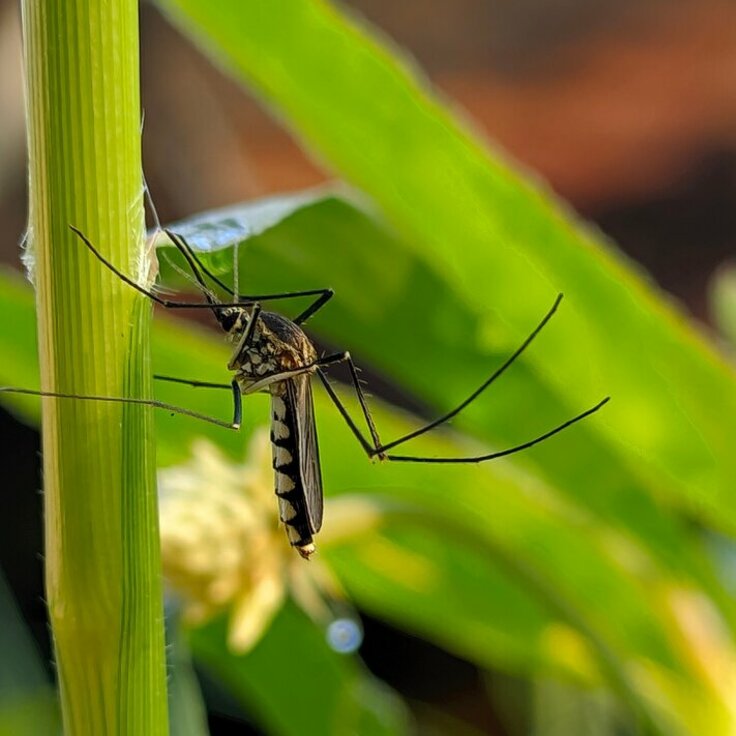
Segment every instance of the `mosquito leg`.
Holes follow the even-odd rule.
[[[549,311],[513,354],[480,386],[467,398],[455,408],[433,421],[407,434],[381,446],[381,450],[388,450],[419,436],[445,423],[454,417],[472,402],[509,368],[531,343],[549,321],[556,311],[564,295],[559,294]]]
[[[83,233],[73,225],[69,225],[70,228],[101,263],[125,283],[163,307],[174,309],[184,308],[199,309],[208,309],[214,312],[235,307],[247,306],[240,302],[222,303],[216,304],[208,303],[182,302],[165,299],[138,284],[131,278],[119,270],[101,254]]]
[[[213,296],[206,284],[198,268],[198,264],[197,259],[192,257],[188,249],[180,242],[180,238],[170,231],[164,230],[177,248],[182,254],[189,266],[191,271],[202,290],[207,302],[214,305],[217,301]]]
[[[248,349],[252,342],[253,337],[255,333],[255,328],[258,319],[261,312],[261,308],[259,304],[255,304],[248,320],[248,322],[233,352],[230,360],[227,366],[229,370],[237,370],[241,362],[243,356]]]
[[[235,291],[228,286],[210,271],[196,254],[183,236],[179,235],[168,229],[163,230],[182,253],[188,261],[193,260],[196,264],[200,271],[208,277],[224,291],[234,297],[236,296]]]
[[[255,380],[243,391],[244,396],[259,392],[271,384],[276,382],[288,380],[297,376],[313,371],[322,365],[338,362],[344,360],[345,353],[337,353],[297,367],[273,373],[267,373]]]
[[[240,426],[242,418],[242,395],[238,383],[234,380],[229,384],[224,384],[188,379],[186,379],[156,374],[152,377],[157,380],[188,385],[197,388],[205,388],[224,389],[231,390],[233,395],[233,419],[232,426],[236,428]]]
[[[318,369],[317,374],[324,386],[330,398],[357,440],[363,449],[370,458],[380,454],[380,450],[377,443],[371,444],[365,437],[355,422],[350,415],[331,385],[324,371]]]
[[[239,386],[236,380],[233,380],[231,386],[232,386],[233,406],[233,417],[232,426],[235,428],[240,428],[242,421],[242,394]]]
[[[334,404],[350,429],[366,453],[370,457],[378,457],[383,460],[403,462],[442,463],[448,464],[477,463],[510,455],[529,448],[549,438],[598,411],[609,401],[610,397],[605,398],[593,407],[585,411],[547,432],[529,441],[505,450],[478,456],[459,458],[444,458],[413,456],[403,456],[389,455],[385,453],[386,448],[394,444],[381,445],[377,438],[377,434],[371,433],[374,441],[373,445],[367,440],[330,384],[325,373],[319,369],[317,373]],[[364,412],[369,426],[375,429],[370,412],[366,405]],[[356,391],[360,398],[358,382],[354,381]],[[365,406],[363,400],[360,405]]]
[[[352,383],[373,442],[372,455],[383,457],[383,449],[378,432],[361,386],[356,367],[348,351],[321,359],[319,365],[324,366],[340,362],[346,362],[349,368]],[[327,389],[333,402],[345,418],[344,407],[331,387]],[[318,369],[318,374],[323,383],[327,386],[327,377],[325,373]]]
[[[305,323],[310,317],[318,311],[333,297],[334,293],[333,289],[326,289],[322,291],[321,296],[299,315],[294,318],[293,322],[298,325]]]
[[[244,307],[254,302],[319,295],[318,301],[298,317],[303,321],[310,316],[328,301],[334,293],[331,289],[318,289],[299,292],[286,292],[277,294],[257,295],[239,295],[239,301],[223,303],[212,303],[210,294],[206,303],[188,302],[183,302],[162,298],[149,289],[143,287],[117,268],[100,253],[82,231],[72,225],[68,226],[101,263],[125,283],[164,308],[173,309],[208,309],[217,315],[217,312],[235,307]]]
[[[348,352],[324,358],[320,365],[346,361],[350,369],[352,382],[373,441],[372,445],[363,434],[330,384],[324,371],[318,368],[317,373],[331,399],[348,426],[369,457],[403,462],[452,463],[476,463],[513,454],[531,447],[549,438],[598,411],[609,401],[610,397],[605,398],[593,407],[579,414],[540,436],[521,444],[505,450],[484,455],[465,458],[433,458],[414,456],[399,456],[386,454],[386,450],[409,440],[441,424],[443,420],[432,423],[398,440],[386,444],[382,444],[360,385],[355,364]],[[463,408],[462,404],[454,413]],[[527,340],[527,344],[534,335]],[[537,331],[543,326],[544,321]]]
[[[290,298],[297,298],[309,296],[317,296],[316,301],[293,320],[297,324],[302,324],[328,302],[334,294],[333,290],[328,288],[293,292],[287,292],[275,294],[255,295],[237,294],[221,280],[208,269],[183,237],[165,228],[164,231],[186,259],[200,284],[206,289],[204,282],[196,271],[200,271],[226,292],[239,300],[247,302],[256,302]]]
[[[478,456],[457,458],[404,456],[386,455],[385,459],[390,461],[405,462],[430,463],[458,464],[467,463],[478,463],[511,455],[531,447],[549,438],[598,411],[609,401],[611,397],[606,397],[594,406],[541,435],[531,440],[516,446],[503,450]]]
[[[157,374],[153,374],[153,379],[162,381],[182,384],[194,387],[224,389],[231,390],[231,384],[227,384],[199,381],[200,380],[187,379]]]
[[[0,393],[9,393],[56,398],[143,405],[191,417],[227,429],[236,430],[240,428],[242,417],[242,403],[239,385],[233,380],[232,387],[234,404],[233,411],[233,421],[229,422],[181,407],[155,400],[117,397],[82,395],[68,393],[50,392],[11,387],[0,387]]]

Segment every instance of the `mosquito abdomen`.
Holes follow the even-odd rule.
[[[297,439],[297,431],[294,414],[290,409],[286,395],[275,386],[272,390],[272,413],[271,438],[273,462],[275,477],[275,492],[278,498],[280,518],[284,524],[290,544],[304,557],[308,558],[315,550],[300,468]]]

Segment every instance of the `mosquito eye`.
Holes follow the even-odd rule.
[[[238,312],[222,312],[220,319],[220,323],[222,327],[226,332],[230,332],[238,320]]]

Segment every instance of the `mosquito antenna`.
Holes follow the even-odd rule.
[[[217,298],[212,290],[201,282],[202,281],[186,271],[176,264],[165,250],[162,253],[163,257],[171,269],[178,273],[182,278],[193,286],[196,290],[200,291],[206,296],[212,297],[207,301],[217,301]],[[156,227],[161,227],[159,223]],[[181,252],[181,247],[177,247]]]
[[[235,296],[239,294],[239,257],[238,259],[240,241],[236,239],[233,249],[233,290],[232,295]]]
[[[171,309],[208,309],[215,313],[243,307],[243,302],[205,303],[179,302],[166,299],[159,296],[153,291],[142,286],[115,266],[106,258],[100,252],[80,229],[73,225],[69,224],[69,228],[99,261],[122,281],[137,291],[163,307]]]
[[[251,302],[276,299],[311,296],[319,295],[319,299],[293,320],[297,324],[302,324],[332,298],[335,292],[331,289],[316,289],[297,292],[285,292],[281,294],[255,295],[246,295],[237,293],[239,271],[237,254],[238,242],[234,246],[235,261],[234,268],[236,292],[225,284],[207,268],[184,238],[180,235],[176,234],[178,240],[176,244],[180,251],[183,247],[189,255],[188,261],[196,264],[199,270],[226,292],[240,302]],[[164,231],[174,240],[170,231]]]
[[[182,236],[179,235],[168,229],[164,229],[165,233],[184,257],[188,264],[197,282],[208,298],[216,299],[215,295],[209,288],[205,282],[201,272],[201,265],[199,261],[193,253],[191,249]]]
[[[213,300],[217,299],[213,291],[207,287],[202,285],[191,273],[188,273],[174,262],[165,251],[163,255],[170,267],[189,283],[204,294],[210,296]]]
[[[193,275],[207,300],[212,304],[218,303],[217,297],[209,288],[206,284],[200,272],[196,259],[193,258],[183,239],[178,235],[167,229],[164,229],[165,234],[169,237],[188,263]]]
[[[238,298],[237,287],[235,290],[228,286],[208,269],[185,239],[181,236],[177,235],[180,241],[180,243],[187,251],[191,259],[196,263],[199,270],[203,273],[227,293]],[[235,248],[237,252],[238,243],[236,243]],[[237,266],[235,272],[237,275]]]

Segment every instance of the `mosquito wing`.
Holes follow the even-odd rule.
[[[323,496],[320,461],[310,376],[305,373],[287,381],[287,401],[295,418],[296,435],[295,440],[299,463],[299,469],[311,531],[316,534],[321,528],[323,516]]]

